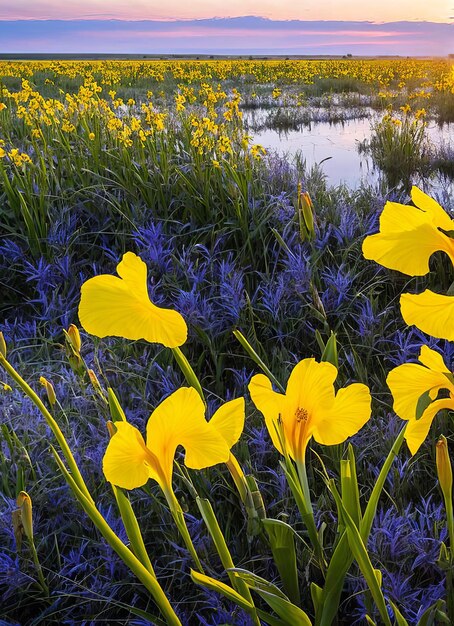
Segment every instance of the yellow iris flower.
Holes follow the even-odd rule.
[[[89,333],[99,337],[117,336],[132,340],[144,339],[153,343],[160,343],[169,348],[174,348],[183,344],[187,337],[187,327],[183,317],[176,311],[156,306],[150,301],[147,286],[147,266],[138,256],[131,252],[126,252],[117,267],[118,277],[110,275],[99,275],[88,280],[82,285],[79,309],[79,317],[82,327]]]
[[[181,445],[185,450],[185,465],[193,469],[203,469],[229,460],[230,449],[240,437],[244,423],[244,399],[240,398],[224,403],[215,413],[208,423],[205,418],[205,406],[196,390],[191,387],[182,387],[163,400],[150,416],[146,429],[147,436],[146,442],[138,429],[125,421],[115,421],[116,431],[109,443],[103,461],[103,469],[106,479],[115,485],[129,490],[142,486],[151,478],[156,480],[166,495],[172,494],[172,478],[174,457],[177,447]]]
[[[407,363],[399,366],[390,371],[387,378],[387,383],[392,393],[394,400],[393,408],[398,416],[409,422],[405,432],[405,437],[412,456],[416,453],[428,434],[432,422],[437,412],[443,409],[449,409],[454,410],[454,379],[453,375],[446,366],[440,354],[424,345],[420,350],[419,360],[422,365],[411,363]],[[437,398],[442,389],[446,397]],[[417,420],[418,404],[421,415]],[[426,401],[421,405],[421,400],[425,397]]]
[[[446,339],[450,341],[454,341],[454,297],[435,293],[429,290],[426,290],[419,294],[412,294],[406,293],[401,295],[400,302],[402,316],[408,325],[414,325],[424,332],[434,337]]]
[[[394,269],[411,276],[422,276],[430,271],[429,260],[434,252],[443,251],[448,255],[454,266],[454,222],[438,203],[416,187],[412,187],[411,196],[414,206],[409,206],[387,201],[380,219],[380,233],[366,237],[363,243],[363,253],[365,258],[373,260],[390,269]],[[454,297],[435,293],[426,289],[422,294],[402,294],[400,301],[402,315],[407,325],[415,325],[423,331],[435,337],[454,340]]]
[[[334,384],[338,372],[335,366],[328,362],[319,363],[312,358],[307,358],[298,363],[291,372],[285,394],[273,391],[270,380],[263,374],[254,375],[249,385],[249,390],[254,403],[264,416],[266,425],[274,445],[281,454],[289,454],[295,461],[304,463],[305,451],[311,437],[321,444],[328,445],[338,444],[354,434],[369,420],[371,412],[371,400],[369,390],[366,385],[359,383],[351,384],[335,393]]]
[[[411,276],[422,276],[429,272],[429,260],[432,254],[437,251],[443,251],[447,253],[454,266],[454,240],[445,233],[454,230],[454,222],[437,202],[414,186],[411,191],[411,197],[415,206],[404,205],[392,202],[386,203],[380,218],[380,232],[376,234],[366,237],[363,243],[363,253],[366,259],[374,260],[385,267],[396,270]]]

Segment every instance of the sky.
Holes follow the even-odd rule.
[[[0,0],[0,20],[34,19],[110,19],[131,20],[194,19],[220,17],[235,17],[249,15],[267,17],[274,20],[315,20],[378,21],[385,22],[405,20],[448,22],[454,18],[454,0],[344,0],[308,0],[297,2],[293,0],[204,0],[168,0],[164,2],[153,0],[64,0]]]
[[[427,56],[454,53],[454,0],[307,0],[299,2],[288,0],[165,0],[64,0],[0,0],[0,53],[38,52],[43,53],[66,53],[89,52],[152,54],[188,53],[213,54],[301,54],[408,55]]]

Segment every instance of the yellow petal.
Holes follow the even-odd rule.
[[[141,486],[145,484],[150,476],[148,464],[148,454],[144,440],[138,429],[126,422],[117,422],[115,425],[117,430],[110,440],[103,459],[103,471],[107,480],[117,486],[127,489],[133,489]]]
[[[315,440],[324,445],[335,445],[341,443],[351,436],[357,433],[369,419],[371,414],[371,398],[369,390],[366,385],[359,383],[354,383],[347,387],[339,390],[336,396],[331,408],[324,416],[320,416],[318,420],[314,423],[314,429],[313,433]]]
[[[224,439],[205,419],[205,407],[198,393],[194,388],[182,387],[166,398],[155,410],[150,417],[147,426],[147,447],[159,460],[165,484],[160,486],[171,487],[173,461],[177,447],[181,444],[185,449],[185,464],[194,469],[202,469],[228,460],[230,452],[229,448]]]
[[[99,337],[118,336],[133,340],[144,339],[150,342],[156,342],[172,348],[183,344],[187,337],[187,326],[182,316],[176,311],[155,306],[149,299],[147,287],[147,269],[145,264],[138,256],[128,251],[116,268],[121,278],[109,275],[101,275],[91,278],[82,285],[79,312],[80,322],[86,331]]]
[[[386,381],[391,391],[394,400],[393,407],[396,414],[401,418],[405,420],[416,420],[416,413],[418,402],[422,395],[429,392],[432,399],[436,397],[440,389],[449,389],[453,387],[444,374],[438,371],[433,371],[421,365],[416,364],[406,363],[395,368],[389,372]]]
[[[419,215],[417,220],[412,220],[415,226],[411,229],[407,228],[409,224],[405,222],[395,226],[395,230],[382,232],[366,237],[363,243],[363,254],[366,259],[373,260],[387,268],[399,271],[410,276],[421,276],[426,274],[430,271],[429,260],[433,253],[440,251],[446,252],[454,265],[454,240],[448,237],[429,221],[423,221]],[[412,208],[413,213],[420,213],[418,209]],[[399,220],[405,220],[402,216]]]
[[[257,409],[263,414],[268,431],[272,440],[273,444],[280,453],[283,454],[282,447],[278,435],[278,419],[282,412],[285,397],[281,394],[273,391],[271,383],[267,377],[262,374],[253,376],[248,386],[251,397]]]
[[[454,220],[452,220],[443,208],[432,198],[413,185],[411,192],[411,197],[414,204],[423,211],[430,215],[434,224],[443,229],[448,231],[454,229]]]
[[[437,294],[429,290],[426,290],[420,294],[402,294],[400,300],[401,312],[405,322],[409,325],[414,325],[424,332],[434,337],[446,339],[450,341],[454,341],[454,296],[448,296]]]
[[[418,358],[419,361],[428,368],[436,372],[446,373],[450,374],[451,373],[444,362],[441,354],[434,350],[429,348],[427,345],[423,345],[421,348],[420,354]]]
[[[307,358],[296,364],[291,373],[287,384],[286,395],[289,404],[289,408],[294,414],[297,408],[306,410],[311,420],[316,419],[319,412],[329,410],[334,400],[335,393],[333,385],[338,373],[336,367],[328,362],[318,362],[313,358]]]
[[[214,427],[217,431],[225,440],[230,450],[240,437],[244,427],[245,411],[245,407],[244,398],[238,398],[222,404],[209,421],[210,426]]]
[[[433,420],[437,412],[443,409],[454,409],[454,399],[445,398],[433,402],[426,410],[423,415],[419,420],[413,419],[409,421],[405,434],[405,438],[411,454],[414,455],[426,438]]]

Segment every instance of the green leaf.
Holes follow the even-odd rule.
[[[267,625],[272,626],[288,626],[286,622],[277,617],[271,615],[265,611],[261,610],[262,609],[257,609],[257,614]]]
[[[155,577],[155,573],[144,543],[140,527],[128,497],[121,488],[116,487],[112,484],[112,489],[114,493],[123,523],[134,554],[142,563],[147,570]]]
[[[281,392],[285,393],[285,390],[260,357],[251,345],[246,338],[240,331],[236,329],[233,333],[235,337],[250,357],[259,367],[269,379],[273,381],[276,386],[278,387]]]
[[[389,599],[389,604],[390,604],[393,610],[397,626],[409,626],[407,621],[401,613],[396,605],[390,600]]]
[[[307,614],[301,609],[287,600],[285,600],[281,597],[261,589],[257,589],[253,588],[262,598],[277,614],[288,626],[312,626],[311,622]]]
[[[337,342],[335,333],[331,330],[330,336],[326,344],[322,354],[321,361],[331,362],[337,369],[339,366],[338,361],[338,357]]]
[[[323,589],[315,583],[313,581],[310,586],[311,597],[314,607],[316,615],[318,614],[322,605],[323,599]]]
[[[191,577],[194,583],[209,589],[215,591],[225,597],[239,606],[249,613],[254,609],[253,605],[245,600],[238,592],[224,583],[199,572],[191,569]]]
[[[196,389],[205,405],[206,407],[206,402],[202,388],[200,382],[197,377],[194,371],[186,357],[183,353],[179,347],[171,348],[171,349],[176,361],[186,380],[189,385],[195,389]]]
[[[416,626],[431,626],[434,624],[438,624],[443,623],[450,624],[450,621],[448,617],[444,612],[446,607],[445,608],[445,603],[441,598],[429,607],[426,610],[421,616]]]
[[[287,596],[274,584],[259,576],[253,573],[248,570],[241,568],[232,568],[228,571],[232,572],[240,578],[251,588],[255,590],[263,590],[278,596],[283,599],[288,600]]]
[[[350,548],[367,583],[379,611],[382,619],[386,626],[392,626],[387,612],[385,599],[377,579],[377,575],[370,560],[369,556],[358,529],[342,502],[336,489],[331,489],[339,509],[341,509],[346,528],[348,540]],[[331,485],[333,485],[333,481],[330,481]]]
[[[432,402],[429,391],[425,391],[419,398],[417,403],[416,410],[416,420],[420,419],[424,413],[424,412]]]
[[[224,568],[228,573],[232,585],[248,602],[253,603],[247,584],[233,574],[231,570],[234,569],[234,564],[223,534],[220,528],[216,517],[210,502],[206,499],[197,496],[196,501],[197,505],[214,543]]]
[[[279,572],[285,592],[291,601],[298,606],[300,605],[300,594],[298,580],[298,574],[295,544],[295,536],[299,538],[297,534],[293,528],[282,520],[268,518],[261,521],[267,533],[269,539],[274,561]]]
[[[355,488],[352,472],[351,459],[340,460],[341,486],[342,502],[357,527],[359,527],[360,517],[361,513],[359,509],[359,502],[357,487]]]
[[[118,421],[127,421],[125,414],[119,402],[113,389],[109,387],[107,390],[109,407],[111,416],[114,423]]]

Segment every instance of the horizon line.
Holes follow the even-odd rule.
[[[352,23],[376,25],[380,25],[404,23],[415,23],[438,24],[454,25],[454,17],[447,18],[450,21],[437,21],[431,20],[411,19],[388,21],[364,20],[314,19],[303,20],[298,18],[278,19],[269,18],[265,16],[250,14],[230,16],[221,16],[193,18],[180,17],[158,18],[133,18],[129,19],[112,17],[83,17],[61,18],[46,17],[40,18],[35,17],[29,18],[17,18],[15,19],[0,17],[0,22],[45,22],[49,21],[62,22],[69,22],[92,21],[136,23],[137,22],[190,22],[231,20],[253,18],[274,23],[287,23],[291,22],[308,23],[316,22],[343,23]]]

